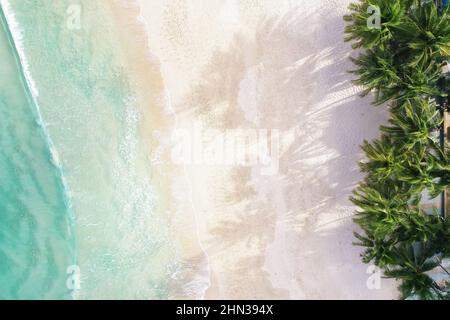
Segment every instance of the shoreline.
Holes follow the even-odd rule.
[[[359,248],[352,246],[352,233],[356,228],[351,219],[355,207],[347,200],[352,188],[361,177],[356,165],[362,156],[358,146],[362,140],[375,138],[379,124],[385,120],[385,115],[371,106],[369,101],[356,100],[358,89],[352,85],[346,71],[351,66],[348,60],[350,49],[342,40],[343,23],[341,18],[350,0],[309,2],[304,0],[286,1],[274,4],[264,0],[255,5],[237,1],[184,2],[180,1],[137,1],[126,15],[116,0],[116,20],[126,27],[121,34],[128,57],[143,111],[142,131],[148,142],[150,158],[157,151],[164,155],[157,164],[152,162],[152,175],[163,197],[157,210],[167,212],[182,266],[173,283],[173,298],[240,299],[389,299],[397,295],[393,282],[384,279],[381,290],[370,290],[366,287],[367,267],[359,259]],[[207,129],[276,129],[282,132],[279,174],[268,177],[262,175],[258,167],[230,166],[174,165],[169,155],[172,144],[169,138],[175,129],[187,129],[197,120]],[[160,132],[160,140],[152,138],[155,130]]]
[[[164,216],[170,228],[179,262],[178,270],[172,276],[170,294],[174,299],[194,299],[203,298],[202,291],[206,290],[202,286],[209,285],[208,277],[202,270],[204,262],[203,251],[197,240],[197,235],[192,230],[197,229],[192,221],[195,214],[189,207],[189,199],[182,199],[175,201],[187,187],[182,177],[184,173],[182,169],[172,164],[170,160],[171,136],[176,124],[169,105],[170,99],[164,81],[163,72],[157,57],[153,55],[148,45],[145,22],[141,20],[140,6],[137,2],[130,5],[129,1],[115,0],[110,3],[110,7],[118,24],[123,45],[125,58],[128,62],[130,78],[141,114],[140,129],[142,138],[147,146],[148,160],[148,169],[157,194],[157,199],[155,209],[158,215]]]

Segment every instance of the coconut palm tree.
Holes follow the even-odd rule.
[[[450,157],[449,152],[450,154],[450,150],[447,149],[444,159],[440,158],[435,163],[432,173],[436,180],[438,180],[434,183],[436,184],[436,188],[443,191],[447,189],[450,184],[450,160],[449,162]]]
[[[439,15],[438,9],[434,1],[423,2],[420,6],[410,11],[410,14],[403,17],[403,22],[394,26],[396,36],[407,45],[409,52],[408,54],[409,58],[408,63],[414,67],[427,65],[431,63],[439,62],[450,56],[450,23],[449,25],[450,12],[447,6]]]
[[[432,146],[440,149],[436,136],[434,132],[439,129],[442,124],[442,117],[435,103],[431,100],[427,98],[414,98],[405,100],[403,103],[391,109],[389,126],[381,125],[380,129],[383,133],[389,136],[398,143],[400,150],[405,151],[410,151],[417,148],[420,149],[424,147]]]
[[[396,278],[402,281],[400,288],[403,299],[413,296],[425,299],[447,299],[449,291],[438,284],[428,275],[429,271],[439,267],[445,273],[449,272],[441,263],[442,259],[450,257],[450,220],[439,216],[437,209],[427,213],[420,207],[423,191],[427,191],[430,198],[436,197],[450,186],[450,147],[440,145],[436,132],[442,122],[442,106],[438,106],[434,101],[443,104],[450,88],[450,78],[441,73],[441,64],[450,54],[450,16],[447,8],[440,17],[433,1],[417,0],[361,0],[349,7],[350,12],[344,19],[349,22],[346,40],[353,42],[353,47],[366,49],[356,58],[352,59],[357,68],[351,72],[358,77],[355,83],[364,87],[362,94],[375,93],[375,105],[390,102],[390,123],[381,127],[382,137],[371,142],[365,141],[362,147],[367,159],[359,164],[366,176],[365,180],[354,191],[351,201],[359,207],[354,219],[361,229],[361,233],[355,233],[356,244],[365,248],[362,254],[363,262],[372,262],[385,269],[386,276]],[[369,6],[378,6],[381,14],[380,28],[372,28],[367,22],[371,13]]]
[[[443,299],[448,297],[448,293],[445,288],[438,285],[427,273],[435,269],[440,266],[447,272],[448,272],[441,264],[441,259],[435,255],[433,246],[426,242],[415,242],[402,245],[395,248],[395,263],[390,267],[386,268],[384,276],[401,280],[401,283],[399,287],[402,299],[406,299],[415,297],[422,299]]]
[[[395,240],[389,239],[378,239],[367,231],[365,231],[366,235],[364,236],[354,231],[354,235],[359,241],[352,244],[366,248],[361,254],[362,260],[364,263],[368,263],[373,262],[377,266],[382,268],[390,265],[395,264],[395,258],[392,253],[395,245]]]
[[[360,208],[353,219],[365,232],[371,236],[372,240],[395,240],[395,242],[408,240],[425,241],[436,238],[437,234],[441,234],[441,239],[445,233],[438,212],[431,214],[426,214],[420,206],[421,197],[422,195],[409,185],[399,180],[389,179],[382,181],[370,181],[366,178],[366,182],[357,187],[353,192],[353,196],[349,199]]]
[[[367,173],[370,179],[376,181],[383,181],[389,178],[393,178],[402,172],[403,168],[403,164],[405,161],[405,154],[398,151],[398,149],[390,137],[385,135],[381,139],[377,139],[370,143],[368,141],[364,141],[362,148],[366,155],[367,159],[366,161],[360,163],[360,167],[362,171]]]
[[[369,49],[382,46],[388,41],[393,38],[394,27],[401,25],[406,13],[406,11],[409,6],[405,1],[397,0],[376,0],[366,1],[360,0],[359,3],[353,3],[349,5],[349,14],[344,16],[344,20],[350,23],[345,29],[346,36],[345,41],[353,41],[353,48],[364,48]],[[368,7],[379,8],[380,18],[380,24],[379,28],[367,23],[375,13]]]
[[[368,49],[366,53],[361,54],[352,60],[359,69],[353,71],[358,77],[356,84],[365,86],[364,95],[375,90],[376,97],[375,104],[381,104],[392,99],[396,100],[416,97],[421,95],[436,96],[446,96],[444,91],[436,85],[437,81],[442,78],[440,65],[450,53],[450,11],[446,8],[440,16],[433,1],[381,0],[361,0],[360,2],[349,6],[350,13],[343,18],[350,23],[346,28],[346,41],[352,41],[354,47],[362,47]],[[367,25],[370,14],[367,10],[370,6],[379,7],[381,16],[381,28],[373,28]]]
[[[375,104],[379,105],[391,100],[402,102],[402,100],[411,99],[425,95],[432,96],[446,96],[446,93],[436,85],[437,81],[442,77],[440,65],[436,64],[430,64],[421,68],[417,67],[412,67],[404,63],[400,62],[396,54],[388,49],[376,48],[368,50],[366,53],[361,54],[356,58],[351,58],[357,69],[349,71],[359,77],[353,82],[366,88],[361,94],[364,96],[371,92],[375,92]]]

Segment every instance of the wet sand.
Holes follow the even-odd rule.
[[[160,209],[167,215],[182,263],[173,281],[173,298],[244,299],[389,299],[398,296],[393,281],[383,280],[379,290],[371,290],[365,285],[370,275],[359,257],[360,248],[352,245],[354,226],[352,219],[355,208],[348,199],[352,189],[363,178],[356,164],[363,156],[359,146],[363,140],[378,137],[378,126],[388,118],[383,110],[370,105],[370,100],[358,97],[359,89],[351,84],[350,46],[343,43],[343,15],[350,0],[247,1],[199,0],[193,1],[171,0],[139,0],[140,9],[131,1],[116,1],[114,5],[120,23],[127,26],[123,31],[133,76],[145,117],[142,126],[143,134],[148,138],[150,167],[161,188]],[[279,171],[267,176],[261,165],[245,166],[230,165],[178,164],[171,156],[173,133],[180,129],[191,130],[194,123],[201,123],[204,129],[229,130],[275,130],[280,133]]]

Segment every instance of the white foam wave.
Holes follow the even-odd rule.
[[[197,299],[201,300],[205,299],[206,293],[211,286],[211,274],[212,276],[210,258],[202,242],[199,229],[199,215],[192,196],[192,184],[188,176],[185,167],[184,169],[184,177],[189,189],[190,198],[191,204],[194,214],[195,225],[197,241],[202,252],[205,258],[205,271],[195,277],[185,288],[185,292],[188,292]],[[147,40],[147,45],[149,57],[157,60],[160,65],[160,69],[161,75],[165,89],[165,97],[164,110],[169,114],[174,116],[175,120],[175,126],[174,130],[177,130],[178,126],[178,117],[173,107],[170,93],[167,87],[167,84],[164,65],[159,61],[161,61],[158,57],[152,56],[149,43]],[[147,20],[144,18],[143,7],[141,1],[137,1],[139,9],[139,14],[137,19],[144,27],[148,34],[151,30]]]
[[[8,0],[0,0],[0,5],[2,6],[5,17],[11,34],[14,40],[15,47],[22,67],[25,78],[32,95],[35,97],[39,97],[39,92],[32,77],[30,72],[29,63],[24,52],[23,37],[24,39],[23,33],[20,28],[10,4]]]
[[[26,57],[24,45],[24,35],[20,27],[10,3],[8,0],[0,0],[0,5],[3,11],[7,26],[12,38],[13,44],[19,60],[20,66],[32,99],[37,112],[37,122],[42,128],[44,132],[50,152],[50,160],[54,166],[58,169],[64,192],[66,198],[65,199],[66,204],[69,209],[69,217],[71,221],[71,227],[73,228],[75,217],[72,211],[71,192],[65,177],[59,155],[50,137],[49,133],[43,120],[40,108],[37,99],[39,96],[39,92],[30,71],[29,63]]]

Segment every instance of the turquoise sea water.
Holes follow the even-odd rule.
[[[1,63],[0,90],[0,226],[0,299],[66,298],[69,292],[65,285],[66,279],[65,270],[68,265],[74,264],[72,224],[69,204],[62,183],[60,170],[51,162],[51,155],[46,135],[39,122],[33,102],[23,78],[14,47],[5,28],[0,29],[0,59]],[[4,20],[2,15],[2,25]]]
[[[176,265],[166,220],[155,212],[156,192],[153,188],[144,144],[137,131],[140,117],[122,55],[120,40],[116,39],[110,13],[104,1],[34,0],[1,0],[5,20],[0,41],[0,110],[1,114],[0,195],[0,298],[115,298],[122,299],[169,298],[169,279]],[[81,288],[71,292],[66,284],[68,266],[76,265],[80,272]],[[81,10],[80,29],[68,23],[73,3]],[[6,39],[9,33],[11,46]]]

